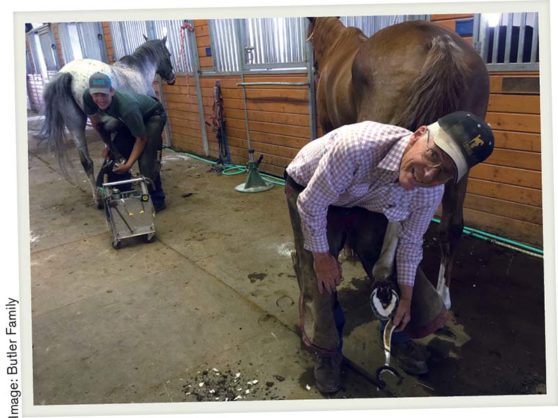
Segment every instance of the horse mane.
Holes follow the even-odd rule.
[[[143,72],[148,62],[160,62],[165,57],[164,52],[165,50],[162,40],[154,39],[156,40],[149,40],[137,47],[131,55],[125,55],[113,65],[119,65],[136,68]]]
[[[448,113],[459,110],[460,102],[467,77],[470,75],[471,71],[464,59],[460,48],[448,34],[433,37],[429,47],[429,51],[418,78],[414,80],[408,91],[411,92],[407,105],[394,124],[414,131],[420,126],[435,122],[438,118]]]

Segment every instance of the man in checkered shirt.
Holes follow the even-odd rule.
[[[387,223],[397,221],[401,224],[396,253],[396,279],[400,300],[392,318],[397,332],[392,343],[392,352],[400,361],[400,366],[409,373],[422,374],[427,372],[426,354],[408,335],[416,337],[419,327],[423,337],[444,325],[448,313],[434,288],[423,274],[417,274],[417,268],[422,258],[423,236],[442,198],[445,183],[459,181],[472,166],[486,159],[492,153],[494,141],[491,129],[482,119],[468,112],[455,112],[441,118],[431,125],[419,127],[414,133],[400,127],[367,121],[338,128],[304,146],[286,169],[286,193],[296,247],[295,268],[300,290],[300,323],[303,342],[318,355],[314,371],[317,388],[324,393],[333,393],[340,389],[343,312],[337,299],[336,288],[342,280],[342,272],[337,257],[346,239],[355,251],[368,275],[372,278],[372,269],[379,256]]]

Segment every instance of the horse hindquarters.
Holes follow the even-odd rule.
[[[72,74],[65,72],[60,72],[55,79],[46,86],[43,95],[45,120],[40,135],[48,141],[55,154],[63,174],[69,178],[67,166],[71,166],[64,142],[64,130],[66,126],[71,134],[73,142],[78,150],[82,166],[87,175],[95,202],[98,206],[100,202],[96,189],[93,173],[94,167],[88,151],[85,135],[85,130],[87,117],[79,107],[72,96],[72,86],[73,78]]]

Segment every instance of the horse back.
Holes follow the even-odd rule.
[[[414,21],[391,26],[378,32],[362,45],[355,57],[352,68],[352,79],[357,111],[357,121],[371,120],[398,125],[413,130],[422,124],[432,123],[445,114],[457,110],[468,110],[484,117],[488,100],[488,74],[482,60],[473,48],[456,34],[444,28],[426,21]]]

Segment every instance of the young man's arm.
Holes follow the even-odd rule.
[[[133,165],[139,158],[144,149],[148,139],[144,136],[140,137],[136,137],[134,145],[129,157],[124,164],[120,165],[115,165],[114,172],[121,174],[128,172],[132,167]]]

